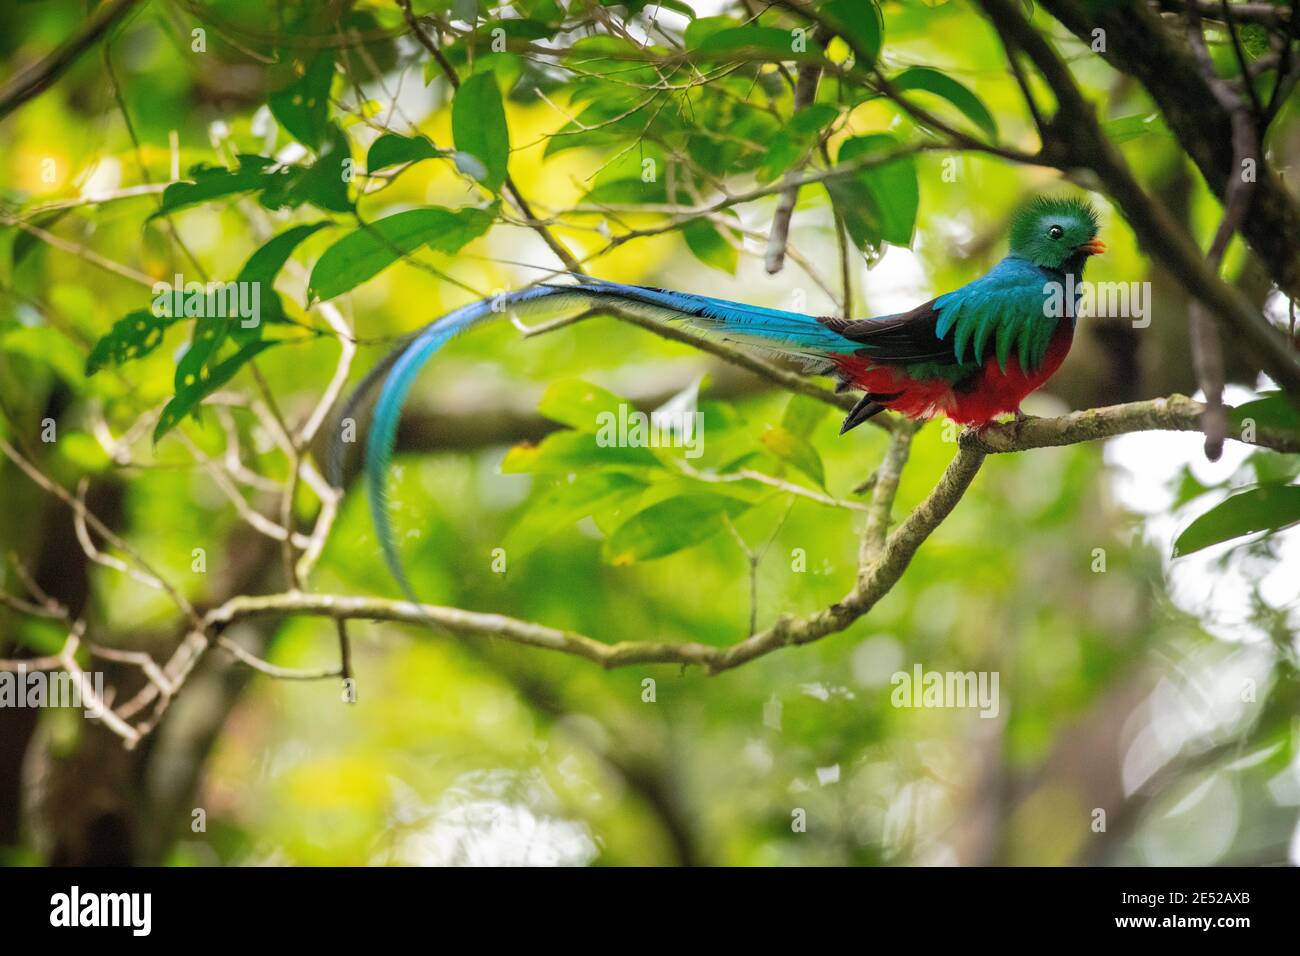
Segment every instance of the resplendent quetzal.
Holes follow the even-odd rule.
[[[372,519],[389,567],[405,591],[414,598],[398,560],[385,503],[385,484],[402,407],[420,369],[452,337],[493,317],[609,305],[665,322],[680,322],[701,331],[802,361],[808,374],[834,375],[842,388],[860,389],[865,393],[843,422],[841,435],[886,408],[916,419],[942,414],[963,425],[984,426],[1001,414],[1018,413],[1021,401],[1055,374],[1071,347],[1082,272],[1089,256],[1102,252],[1096,212],[1084,201],[1066,198],[1038,198],[1011,219],[1009,254],[982,277],[903,313],[859,320],[818,317],[681,292],[583,278],[575,285],[544,284],[466,305],[442,316],[408,338],[366,377],[341,414],[350,416],[376,383],[383,382],[366,446],[365,466]],[[340,481],[343,448],[336,440],[330,467],[336,485]]]

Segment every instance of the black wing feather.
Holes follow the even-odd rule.
[[[938,337],[937,329],[940,313],[934,306],[934,299],[909,311],[882,318],[851,320],[829,317],[818,319],[821,323],[849,340],[863,343],[864,347],[855,354],[884,363],[933,362],[947,364],[958,364],[952,344]]]

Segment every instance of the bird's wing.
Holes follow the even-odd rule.
[[[990,348],[1004,372],[1013,349],[1023,369],[1034,369],[1042,362],[1059,320],[1046,310],[1045,273],[1022,260],[1006,259],[983,277],[904,313],[880,318],[851,321],[823,318],[822,323],[836,333],[861,344],[860,357],[888,364],[930,364],[964,367],[982,365]]]
[[[941,315],[934,299],[909,311],[895,315],[858,320],[822,318],[822,324],[843,337],[860,344],[857,354],[873,360],[891,364],[932,363],[958,364],[951,341],[945,341],[937,331]]]

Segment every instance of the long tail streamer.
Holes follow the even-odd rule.
[[[365,446],[365,472],[371,516],[387,565],[408,598],[418,602],[400,561],[387,509],[386,482],[402,408],[419,372],[435,353],[456,335],[494,318],[587,308],[606,304],[659,321],[682,322],[697,330],[819,365],[831,354],[847,354],[860,347],[807,315],[692,294],[602,281],[588,281],[578,285],[542,285],[469,304],[442,316],[408,338],[373,369],[348,400],[340,414],[340,421],[353,417],[377,384],[383,382]],[[330,483],[341,488],[345,449],[340,428],[334,429],[329,456]]]

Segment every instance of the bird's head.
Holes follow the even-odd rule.
[[[1097,238],[1099,219],[1094,208],[1087,201],[1071,198],[1041,197],[1026,205],[1013,217],[1010,235],[1010,253],[1041,267],[1072,272],[1080,270],[1087,257],[1105,251],[1105,245]]]

